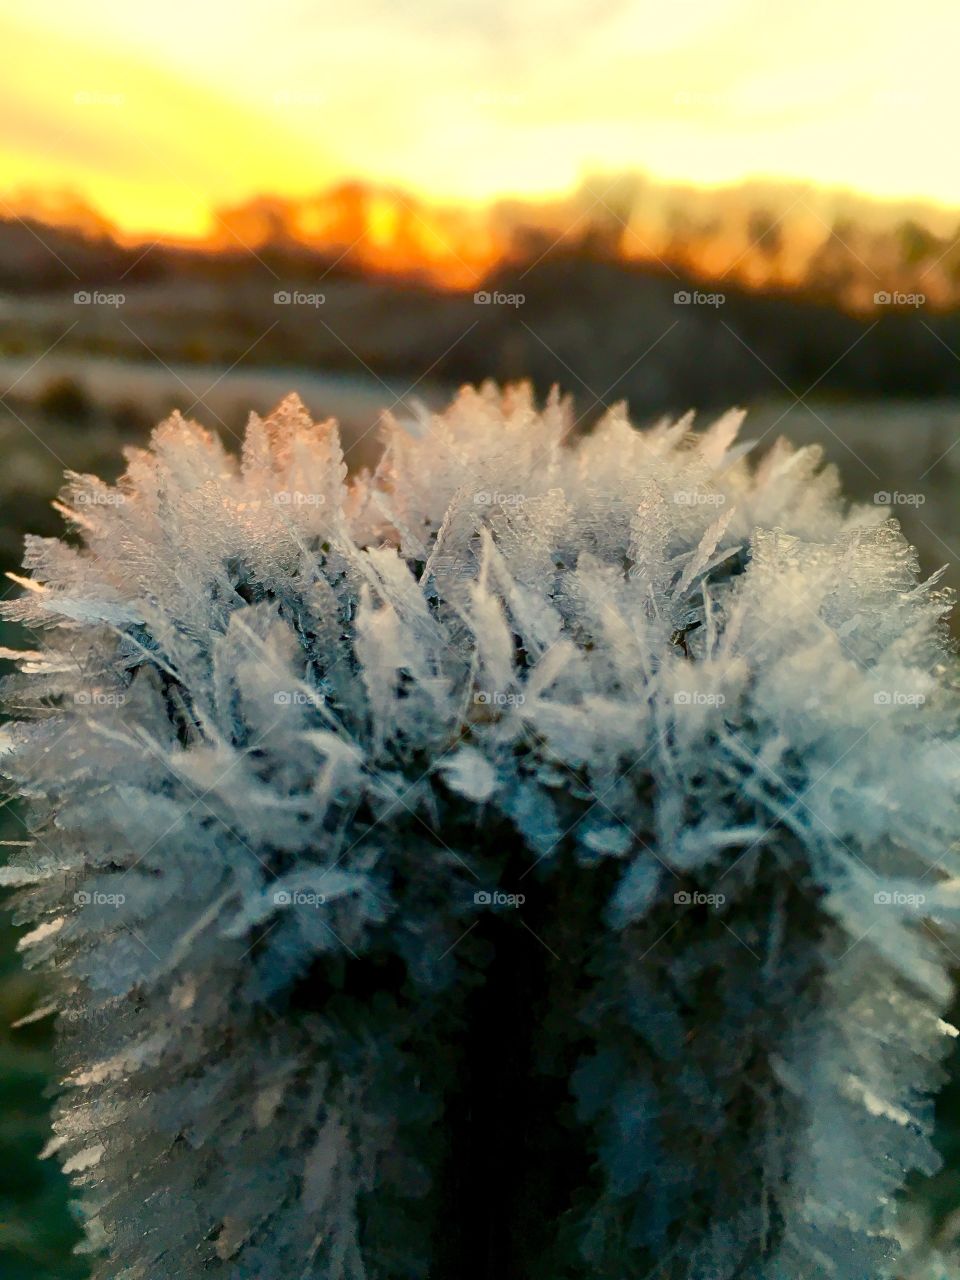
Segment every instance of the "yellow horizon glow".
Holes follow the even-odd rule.
[[[960,8],[950,0],[916,0],[907,18],[894,0],[817,0],[780,10],[762,0],[691,0],[672,9],[652,0],[473,0],[456,10],[439,0],[395,8],[386,0],[356,0],[338,10],[304,0],[167,1],[161,12],[115,0],[0,0],[0,107],[6,127],[0,137],[0,208],[16,189],[70,189],[130,237],[202,238],[211,231],[212,210],[265,194],[297,199],[349,178],[399,187],[432,202],[476,205],[502,198],[542,199],[565,194],[589,174],[640,171],[654,180],[714,187],[759,178],[841,188],[877,198],[960,206],[960,174],[944,144],[954,114],[952,64],[960,39]]]

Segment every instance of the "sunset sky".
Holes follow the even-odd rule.
[[[160,7],[108,0],[0,0],[0,198],[24,188],[65,188],[79,193],[128,233],[205,234],[212,209],[264,193],[301,197],[349,176],[398,185],[433,201],[479,202],[504,195],[544,196],[564,193],[586,175],[638,170],[660,179],[722,185],[752,176],[811,180],[884,197],[914,196],[960,206],[960,167],[955,163],[956,57],[960,42],[960,5],[951,0],[819,0],[774,4],[763,0],[469,0],[353,0],[339,4],[294,0],[165,0]]]

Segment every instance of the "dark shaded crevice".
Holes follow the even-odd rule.
[[[589,1160],[581,1134],[568,1124],[571,1108],[566,1065],[555,1075],[543,1075],[540,1062],[545,1012],[554,993],[555,968],[564,963],[537,939],[549,936],[556,907],[555,894],[527,880],[528,901],[520,906],[488,907],[471,936],[489,951],[484,981],[468,1000],[459,1089],[449,1100],[444,1122],[450,1133],[449,1166],[441,1173],[439,1227],[431,1280],[528,1280],[554,1249],[558,1219],[571,1207],[571,1197],[588,1178]],[[518,878],[506,873],[500,883],[512,893]]]

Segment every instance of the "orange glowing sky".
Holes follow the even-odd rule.
[[[883,197],[913,197],[960,206],[960,167],[955,163],[956,53],[960,45],[960,3],[950,0],[682,0],[348,0],[337,4],[297,0],[166,0],[159,6],[105,0],[0,0],[0,197],[22,189],[65,188],[80,194],[130,235],[204,236],[211,229],[211,209],[264,193],[303,197],[346,177],[398,185],[430,200],[474,204],[504,195],[543,196],[563,193],[587,175],[639,169],[658,179],[716,185],[750,178],[803,179]]]

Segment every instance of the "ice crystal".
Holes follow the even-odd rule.
[[[60,508],[78,537],[27,541],[25,594],[5,610],[36,636],[5,692],[13,713],[2,766],[27,801],[32,843],[1,874],[17,890],[28,958],[56,974],[65,1080],[52,1143],[81,1191],[97,1276],[120,1280],[393,1280],[496,1275],[721,1280],[865,1279],[895,1274],[894,1197],[908,1169],[932,1170],[931,1099],[951,1030],[944,1020],[957,897],[958,692],[942,630],[948,595],[918,578],[914,552],[877,509],[846,509],[816,450],[777,444],[755,466],[735,440],[742,415],[731,412],[697,436],[686,419],[638,432],[619,406],[574,442],[571,407],[554,394],[539,413],[528,388],[482,388],[410,426],[389,422],[380,466],[348,481],[334,423],[314,424],[295,396],[250,424],[239,460],[203,428],[173,416],[115,486],[71,475]]]

